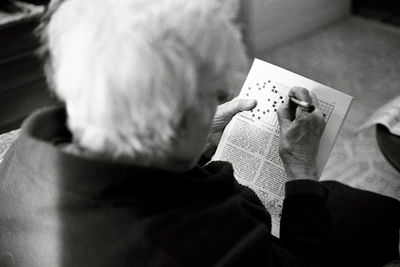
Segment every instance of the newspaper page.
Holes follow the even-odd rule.
[[[318,175],[320,176],[335,142],[340,129],[346,117],[353,97],[263,61],[255,59],[239,95],[243,99],[257,99],[257,105],[253,110],[242,112],[236,115],[227,126],[223,134],[213,160],[222,160],[232,163],[235,177],[240,183],[253,189],[271,215],[272,221],[272,234],[279,238],[280,220],[287,176],[278,153],[279,143],[279,125],[276,112],[280,105],[288,101],[288,90],[294,86],[300,86],[308,89],[316,94],[327,124],[321,140],[317,158]]]

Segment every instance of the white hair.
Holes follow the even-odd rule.
[[[184,111],[195,104],[199,92],[198,83],[200,72],[206,70],[214,76],[224,80],[227,87],[231,86],[235,76],[247,70],[247,60],[239,31],[233,22],[238,6],[238,1],[204,0],[66,0],[59,5],[43,32],[45,43],[49,53],[49,64],[51,84],[57,95],[65,102],[68,116],[68,126],[74,137],[74,142],[89,151],[110,155],[114,158],[144,156],[150,157],[163,156],[174,151],[171,146]]]

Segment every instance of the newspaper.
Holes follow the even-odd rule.
[[[387,127],[390,132],[395,135],[400,136],[400,96],[399,96],[383,106],[376,111],[374,113],[366,122],[356,130],[360,132],[368,128],[377,124],[382,124]]]
[[[253,110],[238,113],[231,121],[225,129],[213,159],[227,161],[233,164],[235,178],[242,184],[253,189],[271,215],[272,221],[272,234],[279,238],[280,220],[284,195],[284,184],[288,179],[282,163],[278,153],[279,145],[279,125],[276,112],[280,105],[288,100],[287,93],[292,86],[300,86],[308,89],[316,94],[327,124],[321,140],[317,158],[318,175],[320,176],[335,142],[341,127],[347,115],[353,97],[263,61],[255,59],[239,95],[243,99],[257,99],[257,105]]]

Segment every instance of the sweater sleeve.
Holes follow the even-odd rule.
[[[331,248],[331,242],[332,220],[326,203],[328,196],[328,192],[327,188],[318,182],[309,180],[297,180],[288,182],[285,187],[286,195],[283,205],[280,233],[280,243],[295,257],[300,259],[305,262],[311,263],[317,266],[335,266],[334,262],[335,258]]]
[[[235,183],[235,191],[239,193],[236,198],[238,206],[242,212],[240,218],[249,216],[254,224],[248,229],[248,233],[240,241],[234,243],[230,253],[219,262],[218,266],[299,266],[303,267],[314,266],[337,266],[335,256],[331,249],[330,238],[332,223],[326,203],[328,196],[328,189],[318,182],[306,180],[286,182],[286,197],[283,204],[280,239],[276,238],[270,234],[271,222],[269,214],[254,192],[247,187]],[[223,176],[233,176],[233,170],[231,165],[224,162],[213,162],[205,167],[207,171]],[[237,224],[240,229],[244,227],[243,223]]]
[[[332,221],[326,203],[329,193],[326,187],[317,182],[306,180],[300,181],[291,181],[286,184],[286,197],[283,204],[283,209],[281,223],[280,240],[270,234],[266,235],[258,228],[254,228],[252,232],[247,236],[245,244],[240,241],[232,254],[228,258],[230,263],[222,266],[296,266],[300,267],[329,266],[341,266],[336,262],[337,259],[331,248],[331,235]],[[253,205],[242,205],[248,211],[269,229],[271,229],[270,221],[265,219],[260,210],[265,210],[260,201],[254,201],[255,193],[250,194],[248,188],[242,188],[242,197],[247,202]]]

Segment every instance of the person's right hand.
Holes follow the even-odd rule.
[[[280,125],[280,142],[279,153],[289,179],[293,180],[302,179],[307,179],[318,180],[317,171],[316,160],[320,139],[325,127],[325,123],[323,115],[319,108],[318,102],[316,96],[311,92],[304,88],[298,87],[294,87],[290,90],[288,95],[311,104],[315,107],[314,111],[310,113],[304,111],[290,100],[281,105],[277,112]]]

